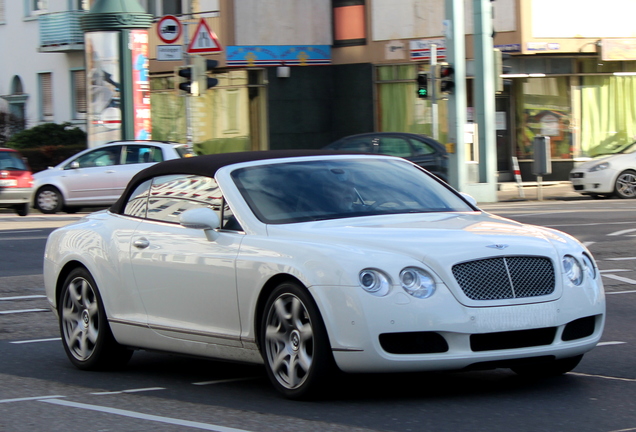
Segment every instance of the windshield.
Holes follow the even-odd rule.
[[[20,155],[15,152],[11,151],[2,151],[0,154],[0,169],[3,170],[28,171],[29,169],[20,156]]]
[[[422,170],[406,161],[369,159],[337,159],[306,162],[276,163],[239,169],[232,172],[233,179],[254,214],[264,223],[279,224],[362,216],[389,214],[435,212],[460,212],[475,210],[444,185]]]

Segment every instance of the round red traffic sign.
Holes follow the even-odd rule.
[[[162,17],[158,23],[157,28],[158,36],[164,43],[171,44],[177,41],[181,35],[182,29],[181,23],[177,17],[171,15],[167,15]]]

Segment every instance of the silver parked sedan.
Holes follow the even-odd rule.
[[[95,207],[111,205],[117,200],[132,177],[141,170],[161,161],[193,156],[195,155],[188,145],[179,143],[152,141],[116,141],[80,152],[56,166],[34,174],[34,198],[33,206],[42,212],[48,214],[64,211],[71,213],[82,207]]]

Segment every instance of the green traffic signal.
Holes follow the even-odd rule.
[[[417,82],[418,86],[417,90],[417,94],[419,98],[428,98],[429,96],[428,85],[428,78],[427,74],[421,73],[417,75]]]

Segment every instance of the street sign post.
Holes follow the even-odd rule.
[[[191,42],[188,47],[187,52],[191,54],[204,53],[211,53],[224,51],[223,50],[220,43],[215,33],[210,28],[204,18],[201,18],[195,31]]]

